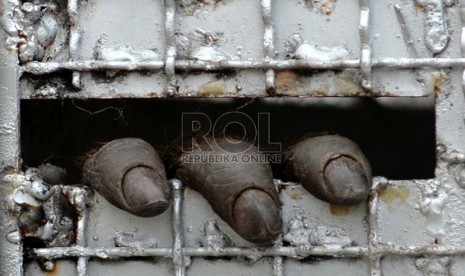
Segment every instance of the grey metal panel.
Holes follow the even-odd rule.
[[[80,216],[77,246],[36,249],[34,254],[52,259],[73,258],[76,262],[57,263],[58,273],[125,275],[137,268],[140,275],[153,273],[198,274],[249,274],[261,272],[277,275],[297,275],[311,272],[324,274],[385,275],[430,275],[432,270],[445,275],[457,275],[463,270],[464,240],[463,173],[465,145],[463,111],[462,70],[465,60],[461,57],[461,25],[459,4],[445,7],[451,41],[444,52],[434,56],[425,43],[425,13],[419,1],[400,1],[401,12],[414,42],[415,51],[410,50],[394,4],[379,1],[342,1],[254,1],[226,1],[195,11],[193,15],[166,13],[164,9],[175,4],[171,1],[140,1],[132,3],[123,1],[92,1],[67,4],[78,24],[70,30],[80,40],[79,45],[69,44],[69,59],[60,57],[58,62],[30,63],[17,68],[15,52],[8,52],[0,47],[0,57],[7,57],[0,65],[0,155],[1,169],[9,165],[18,170],[18,76],[21,69],[31,73],[30,78],[64,68],[81,72],[77,89],[82,85],[82,90],[69,94],[69,86],[58,87],[65,94],[46,95],[51,98],[68,97],[84,98],[103,97],[160,97],[173,88],[173,70],[197,69],[202,71],[241,68],[240,74],[218,78],[212,73],[176,74],[181,96],[199,96],[203,90],[206,96],[267,96],[267,89],[276,84],[277,90],[290,83],[278,83],[287,80],[302,82],[293,96],[308,95],[308,87],[337,79],[333,73],[324,73],[320,79],[303,77],[292,72],[282,75],[282,71],[299,68],[339,69],[347,67],[358,70],[363,63],[361,79],[366,89],[370,87],[369,79],[372,72],[374,89],[379,82],[384,91],[373,96],[435,96],[438,159],[435,179],[398,181],[376,178],[368,207],[342,208],[316,200],[298,184],[276,182],[281,188],[285,241],[298,243],[299,233],[312,241],[295,246],[279,242],[275,247],[257,248],[243,240],[215,215],[205,200],[198,194],[187,188],[182,191],[179,181],[173,183],[176,193],[173,207],[167,213],[153,219],[136,218],[109,205],[104,199],[96,196],[88,216]],[[227,39],[219,48],[234,55],[240,50],[242,59],[219,62],[185,61],[179,48],[176,54],[166,30],[174,31],[172,19],[176,19],[178,29],[193,32],[200,26],[222,31]],[[294,32],[300,32],[304,39],[330,48],[343,44],[350,51],[346,61],[285,60],[285,43]],[[158,48],[159,59],[146,61],[93,61],[97,39],[105,33],[110,47],[131,46],[136,51]],[[1,272],[7,275],[22,275],[21,245],[8,242],[5,237],[15,228],[7,216],[2,214],[0,246]],[[204,236],[203,226],[210,220],[215,220],[220,230],[235,243],[218,250],[202,247]],[[156,248],[115,247],[115,237],[126,233],[143,235],[158,242]],[[97,81],[90,71],[104,68],[125,71],[142,70],[155,71],[149,75],[132,72],[116,77],[109,83]],[[21,94],[24,99],[30,99],[37,91],[25,77],[21,82]],[[262,29],[262,22],[270,19],[270,13],[276,31],[271,42],[263,32],[272,30],[270,24]],[[320,258],[330,256],[338,258],[311,263],[301,258]],[[247,25],[261,26],[247,32],[247,27],[236,28],[236,19]],[[38,266],[33,263],[26,268],[26,274],[38,274]],[[340,95],[326,88],[317,92],[324,96]],[[158,260],[146,262],[129,260],[138,256]],[[7,200],[9,192],[4,184],[0,200]],[[433,70],[400,70],[400,68],[433,67]],[[341,88],[362,89],[349,81]],[[140,10],[140,18],[136,18],[126,10]],[[371,31],[371,46],[367,44],[367,32]],[[423,84],[416,81],[419,76],[427,76]],[[273,47],[278,52],[277,61],[273,61]],[[234,257],[229,262],[218,257]],[[289,231],[296,224],[297,234]],[[104,260],[88,262],[88,258]],[[143,27],[152,36],[140,31]],[[322,36],[325,31],[335,35]]]

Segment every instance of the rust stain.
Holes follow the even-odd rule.
[[[55,262],[55,265],[53,270],[49,271],[46,272],[46,275],[49,276],[57,276],[59,275],[58,262]]]
[[[383,186],[379,188],[378,189],[378,194],[380,199],[388,206],[388,210],[391,211],[395,210],[398,205],[400,204],[404,204],[408,198],[409,197],[410,191],[408,188],[404,187],[387,186]]]
[[[327,16],[331,16],[335,8],[335,2],[334,0],[330,0],[321,4],[320,8],[320,12],[325,15]]]
[[[364,90],[355,82],[354,78],[348,75],[342,75],[342,74],[335,80],[337,81],[336,86],[339,94],[343,96],[351,96],[356,95],[360,93],[364,93]]]
[[[416,1],[415,2],[415,8],[417,12],[422,12],[424,11],[424,7],[421,5]]]
[[[276,90],[283,94],[286,93],[295,93],[296,89],[297,91],[300,83],[300,78],[298,74],[292,71],[288,70],[284,71],[277,72],[275,82]]]
[[[351,209],[353,208],[347,206],[343,206],[331,204],[329,205],[331,214],[335,215],[336,216],[345,216],[351,213]]]
[[[327,95],[329,90],[330,90],[330,88],[328,84],[325,84],[320,86],[315,90],[313,91],[315,92],[311,92],[314,94],[318,96],[323,96]]]
[[[209,82],[203,85],[200,90],[198,94],[198,96],[206,97],[211,96],[220,96],[225,94],[225,83],[223,79],[222,79],[214,81],[210,82]]]
[[[119,93],[115,94],[115,97],[118,98],[135,98],[136,96],[135,94],[131,93]]]
[[[441,87],[444,83],[445,82],[447,77],[446,76],[443,72],[440,73],[436,75],[435,73],[434,80],[434,93],[436,97],[438,97],[441,91]]]
[[[291,187],[286,187],[285,190],[288,195],[293,199],[296,200],[298,200],[302,199],[302,195],[301,194],[298,190]]]

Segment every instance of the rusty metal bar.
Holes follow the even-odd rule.
[[[167,78],[167,95],[174,95],[176,92],[176,82],[175,70],[176,48],[175,28],[175,24],[176,4],[174,0],[165,0],[165,28],[166,44],[167,44],[164,68]]]
[[[275,56],[274,35],[274,30],[272,16],[272,4],[271,0],[261,0],[262,11],[262,15],[264,24],[264,41],[265,59],[271,59]],[[265,74],[265,85],[267,93],[271,96],[275,95],[275,73],[273,69],[268,69]]]
[[[371,89],[372,85],[372,79],[371,75],[372,65],[372,49],[370,35],[370,13],[369,0],[360,0],[360,16],[359,27],[361,46],[360,64],[360,68],[362,73],[362,86],[366,89]]]

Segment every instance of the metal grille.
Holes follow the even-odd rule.
[[[381,178],[376,177],[368,206],[369,241],[367,246],[334,247],[322,246],[314,246],[307,248],[302,248],[287,246],[277,243],[274,247],[256,248],[228,247],[218,250],[199,247],[184,247],[183,208],[183,186],[179,180],[170,180],[174,193],[173,200],[172,227],[174,234],[174,242],[172,248],[153,248],[149,249],[125,248],[90,248],[85,246],[86,242],[84,236],[87,216],[85,212],[79,217],[76,246],[65,248],[61,247],[34,249],[35,256],[51,260],[56,259],[73,257],[78,258],[77,267],[78,275],[87,275],[87,258],[114,259],[140,257],[160,257],[172,259],[176,275],[186,275],[186,257],[244,257],[256,255],[263,257],[273,257],[273,275],[284,275],[283,262],[285,258],[301,259],[312,256],[319,257],[323,256],[341,258],[364,258],[370,262],[370,275],[381,275],[381,258],[388,256],[420,257],[425,256],[460,256],[465,255],[465,247],[458,245],[434,245],[426,246],[404,245],[388,245],[380,243],[378,236],[379,234],[378,218],[379,205],[378,188],[388,185],[395,187],[398,183]],[[298,184],[276,180],[275,183],[278,187]]]
[[[38,75],[48,74],[62,70],[74,70],[72,83],[77,89],[81,87],[79,72],[89,72],[101,70],[146,71],[164,71],[168,80],[165,95],[176,95],[176,72],[198,70],[206,72],[210,71],[247,69],[266,70],[266,89],[269,95],[274,95],[275,87],[275,70],[296,69],[322,69],[326,70],[354,68],[360,69],[363,77],[361,84],[369,92],[372,88],[372,68],[417,69],[429,67],[436,68],[464,67],[465,63],[465,58],[420,58],[416,57],[394,58],[372,58],[372,48],[370,40],[370,5],[369,1],[360,0],[359,32],[361,44],[359,59],[325,60],[277,60],[273,58],[275,49],[274,40],[274,32],[272,12],[272,0],[261,1],[264,28],[263,47],[265,54],[264,59],[241,60],[202,61],[198,60],[182,60],[176,59],[176,48],[175,29],[176,1],[164,1],[165,17],[164,23],[166,40],[165,60],[141,61],[137,62],[125,61],[75,60],[80,37],[80,31],[77,26],[78,0],[69,0],[68,5],[68,12],[71,24],[69,42],[70,60],[66,62],[29,62],[21,67],[22,72]],[[70,94],[66,97],[83,97],[78,94]],[[382,96],[375,93],[372,96]]]
[[[360,10],[359,27],[361,44],[360,55],[358,59],[327,61],[303,60],[273,60],[275,48],[271,0],[261,0],[264,28],[263,44],[265,56],[262,60],[251,60],[208,62],[176,59],[175,24],[176,2],[172,0],[164,0],[165,13],[166,51],[165,60],[137,62],[86,60],[77,60],[77,52],[80,36],[77,21],[79,0],[68,0],[68,11],[71,24],[69,42],[70,60],[61,62],[30,62],[19,67],[20,73],[30,73],[34,75],[43,75],[62,70],[73,70],[72,85],[78,88],[82,87],[80,73],[99,70],[150,71],[164,71],[167,79],[166,95],[176,96],[176,72],[186,70],[196,70],[207,71],[233,69],[253,69],[266,70],[265,84],[267,93],[271,96],[275,96],[275,70],[290,69],[330,69],[353,68],[360,69],[363,77],[362,86],[368,90],[372,88],[372,68],[416,69],[425,67],[440,68],[461,68],[465,66],[465,58],[419,58],[415,57],[405,58],[379,58],[373,59],[370,38],[370,4],[368,0],[360,0]],[[308,248],[298,248],[277,243],[274,247],[258,248],[228,247],[220,250],[184,246],[183,207],[183,185],[177,180],[171,180],[173,191],[172,228],[174,235],[173,247],[169,248],[138,249],[134,248],[88,248],[85,236],[89,210],[84,209],[80,215],[77,227],[77,245],[70,247],[42,248],[33,250],[35,255],[46,259],[77,258],[77,275],[88,275],[88,258],[114,259],[140,257],[158,257],[171,258],[176,275],[186,275],[186,258],[195,257],[230,257],[255,255],[274,258],[273,267],[273,275],[286,275],[283,264],[286,258],[300,259],[311,256],[325,256],[341,258],[362,258],[369,261],[370,275],[381,275],[381,259],[386,256],[465,256],[465,246],[457,245],[430,245],[426,246],[408,245],[390,245],[379,242],[379,187],[390,185],[395,186],[400,183],[376,177],[368,205],[368,244],[364,246],[353,246],[338,248],[323,246],[315,246]],[[277,187],[296,184],[276,181]],[[17,116],[0,112],[0,117],[9,118]],[[438,111],[439,124],[444,124],[445,119],[441,120],[443,113]],[[16,141],[3,147],[17,148],[18,144]],[[78,92],[65,97],[82,97]],[[446,130],[439,128],[439,138]],[[426,181],[413,182],[419,186]],[[462,33],[462,52],[465,39]],[[12,160],[11,156],[4,160]]]

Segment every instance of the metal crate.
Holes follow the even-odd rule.
[[[399,98],[434,97],[437,156],[435,179],[392,180],[376,176],[368,204],[354,209],[341,209],[316,200],[298,184],[275,180],[283,207],[284,234],[296,222],[305,232],[319,226],[325,235],[351,241],[342,245],[323,240],[311,246],[297,247],[279,241],[273,247],[259,248],[244,241],[214,214],[204,199],[177,180],[171,180],[174,196],[171,211],[150,219],[138,219],[112,207],[98,195],[74,202],[79,209],[75,245],[67,247],[39,248],[30,251],[33,256],[57,261],[52,270],[59,275],[112,275],[132,273],[189,275],[208,274],[238,274],[305,275],[310,273],[368,275],[462,275],[465,268],[464,199],[465,140],[463,76],[465,38],[462,33],[464,7],[461,3],[445,0],[407,1],[264,0],[184,1],[85,1],[57,1],[67,8],[58,12],[66,20],[58,37],[67,43],[56,56],[47,61],[18,62],[18,51],[0,48],[0,162],[3,174],[19,174],[21,169],[20,138],[20,102],[37,98],[54,99],[229,97],[241,98],[282,97],[394,97]],[[0,227],[0,275],[40,275],[41,269],[34,263],[24,265],[22,244],[16,233],[15,221],[7,211],[11,190],[6,181],[1,190],[2,211]],[[309,40],[334,47],[344,40],[348,53],[343,58],[313,59],[286,58],[286,45],[295,33]],[[158,59],[111,60],[95,59],[95,45],[100,38],[114,44],[127,44],[139,50],[158,49]],[[184,54],[181,35],[199,36],[217,35],[226,41],[217,48],[235,57],[219,58],[212,54],[205,60]],[[212,218],[236,245],[217,249],[202,247],[197,240],[204,234],[199,230]],[[113,243],[114,235],[127,231],[133,225],[159,243],[152,247],[116,247]],[[444,24],[447,44],[439,51],[425,34],[431,24]],[[92,74],[107,71],[125,72],[119,81],[98,81]],[[39,88],[32,82],[43,79],[59,85]],[[2,0],[3,13],[7,12],[15,1]],[[84,201],[93,201],[93,208],[82,207]],[[0,30],[0,40],[5,41],[9,34]],[[73,192],[86,194],[84,189],[76,185]],[[212,32],[208,29],[220,29],[222,34]],[[66,78],[56,73],[67,72]],[[309,76],[303,72],[317,72]],[[217,74],[224,74],[218,82]]]

